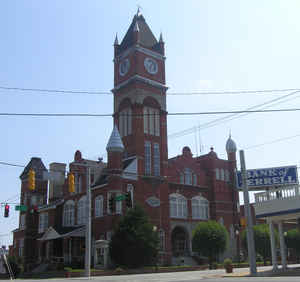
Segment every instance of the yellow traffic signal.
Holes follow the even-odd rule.
[[[70,193],[74,193],[75,191],[75,180],[74,175],[73,173],[69,173],[68,177],[68,181],[69,191]]]
[[[32,169],[29,170],[28,181],[28,186],[29,190],[35,190],[35,171]]]
[[[246,222],[246,218],[245,217],[241,217],[240,220],[240,224],[242,228],[245,228],[247,223]]]

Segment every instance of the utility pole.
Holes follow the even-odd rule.
[[[253,226],[251,213],[249,201],[249,195],[247,181],[247,174],[245,162],[244,151],[240,149],[240,160],[241,166],[242,182],[244,198],[244,209],[247,225],[246,224],[247,235],[247,239],[248,251],[250,270],[250,275],[252,276],[256,276],[257,272],[256,265],[256,257],[254,239],[253,230]]]
[[[86,215],[87,219],[86,224],[85,246],[85,277],[90,277],[91,259],[91,201],[90,172],[90,167],[86,166],[87,173],[86,176]]]

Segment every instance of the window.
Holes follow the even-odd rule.
[[[63,213],[63,226],[73,226],[75,221],[74,222],[75,206],[74,201],[70,200],[64,204]]]
[[[86,220],[86,196],[82,196],[84,197],[81,197],[79,201],[78,200],[77,209],[77,224],[84,224]]]
[[[24,230],[26,227],[26,214],[21,214],[20,217],[20,230]]]
[[[180,183],[182,184],[193,185],[197,185],[197,175],[194,173],[193,172],[190,168],[185,168],[183,174],[181,171],[180,176]]]
[[[228,182],[230,181],[230,177],[229,172],[226,168],[225,173],[225,181]]]
[[[165,234],[164,230],[160,229],[159,232],[159,249],[160,251],[164,251],[165,249]]]
[[[120,110],[119,121],[119,132],[121,137],[129,135],[132,133],[132,112],[130,108],[128,108],[121,111]]]
[[[82,191],[82,179],[81,175],[77,174],[75,174],[75,193],[81,193]]]
[[[147,134],[158,136],[160,136],[160,119],[159,110],[157,109],[152,108],[148,107],[144,107],[143,114],[144,112],[144,133]]]
[[[193,185],[197,185],[197,175],[195,174],[193,174]]]
[[[180,218],[186,218],[187,216],[187,201],[185,197],[179,194],[172,194],[169,196],[170,206],[170,215],[171,217]]]
[[[145,175],[151,175],[151,143],[149,141],[145,141],[145,160],[144,158],[145,162]]]
[[[32,195],[31,200],[31,205],[36,205],[37,203],[37,195]]]
[[[23,238],[19,240],[19,257],[23,257],[24,249],[24,238]]]
[[[97,196],[95,199],[95,217],[102,217],[103,215],[103,196]]]
[[[184,184],[184,174],[182,173],[180,173],[180,183],[183,184]]]
[[[159,145],[158,143],[154,143],[154,149],[153,147],[154,151],[153,149],[154,157],[153,155],[154,161],[154,166],[153,164],[154,170],[154,174],[155,176],[159,176],[160,174],[160,154]]]
[[[217,168],[215,169],[216,175],[216,180],[220,180],[220,172],[219,168]]]
[[[205,220],[209,218],[209,201],[204,198],[200,196],[195,196],[197,197],[192,198],[192,218],[195,219],[203,219]]]
[[[46,230],[48,227],[48,213],[40,213],[39,216],[39,231],[37,232],[41,233],[45,231],[46,231]]]
[[[224,181],[225,180],[225,176],[224,169],[220,169],[220,180]]]

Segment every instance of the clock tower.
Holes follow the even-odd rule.
[[[120,45],[117,36],[114,43],[114,87],[112,91],[114,95],[114,122],[118,127],[121,138],[125,148],[125,158],[136,156],[138,160],[138,174],[152,176],[164,176],[166,172],[168,153],[167,143],[166,94],[167,88],[165,84],[165,58],[164,43],[161,34],[158,41],[147,24],[144,17],[138,11]]]

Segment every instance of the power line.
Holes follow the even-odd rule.
[[[189,91],[183,92],[168,92],[167,95],[228,95],[251,94],[257,94],[278,93],[283,92],[300,91],[300,88],[287,88],[283,89],[274,89],[252,90],[245,90],[223,91],[225,90],[219,91],[193,91],[187,92]],[[99,91],[77,90],[73,90],[55,89],[33,88],[12,87],[0,86],[0,90],[5,90],[23,92],[37,92],[41,93],[62,94],[77,94],[100,95],[113,95],[113,93],[109,91]]]
[[[175,138],[190,134],[197,130],[209,128],[235,119],[240,118],[249,114],[251,113],[245,113],[242,115],[238,113],[234,113],[224,117],[216,119],[198,126],[196,126],[168,135],[169,138]],[[254,110],[252,109],[260,108],[266,106],[270,107],[271,106],[277,105],[287,101],[280,101],[291,96],[293,96],[300,92],[298,90],[293,92],[274,99],[265,102],[261,104],[256,105],[246,108],[245,111]],[[296,97],[292,97],[292,99],[298,98]]]
[[[174,116],[181,116],[204,115],[216,115],[231,114],[254,113],[261,113],[284,112],[293,112],[300,111],[300,108],[287,108],[285,109],[281,109],[259,110],[249,110],[227,111],[219,111],[197,112],[182,112],[168,113],[165,115]],[[40,117],[110,117],[114,115],[112,114],[100,114],[78,113],[24,113],[0,113],[0,116],[17,116]],[[123,116],[144,116],[145,114],[130,114],[126,115],[126,114]],[[146,114],[148,116],[154,115],[156,114]]]

